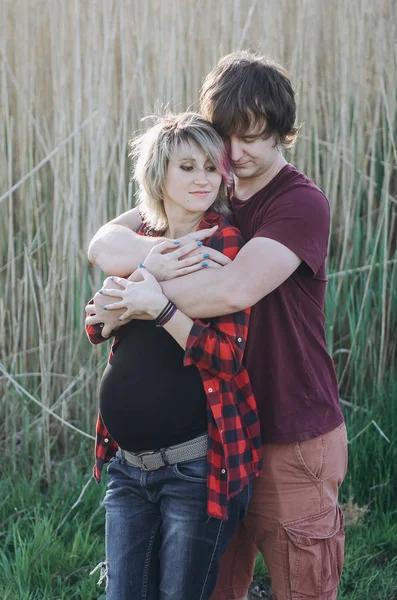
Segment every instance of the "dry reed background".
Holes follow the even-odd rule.
[[[91,350],[83,332],[84,305],[101,280],[101,274],[87,265],[86,249],[91,236],[102,223],[133,205],[133,190],[128,181],[127,139],[144,125],[139,120],[161,103],[179,111],[194,105],[204,75],[221,55],[240,48],[263,51],[287,66],[297,92],[298,118],[304,127],[290,160],[323,187],[332,204],[333,232],[330,254],[330,289],[327,307],[329,347],[336,360],[343,398],[353,406],[364,408],[363,385],[371,392],[395,373],[397,316],[395,307],[397,186],[396,169],[397,10],[395,2],[366,0],[276,0],[261,1],[227,0],[91,0],[1,0],[0,7],[0,421],[1,446],[15,468],[35,439],[43,449],[48,479],[51,472],[51,459],[60,447],[66,453],[86,436],[93,435],[98,380],[107,356],[105,349]]]

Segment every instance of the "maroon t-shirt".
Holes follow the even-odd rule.
[[[252,309],[245,358],[245,364],[250,376],[258,407],[264,443],[286,443],[310,439],[332,430],[343,422],[333,361],[326,349],[324,322],[324,301],[326,285],[325,261],[329,237],[330,215],[328,200],[315,184],[288,163],[269,184],[245,201],[232,198],[232,205],[236,224],[246,241],[256,237],[270,238],[289,248],[303,261],[296,271],[278,288],[258,302]]]

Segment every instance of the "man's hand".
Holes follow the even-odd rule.
[[[116,302],[118,298],[112,298],[98,292],[97,292],[93,298],[94,302],[93,304],[88,304],[85,308],[87,316],[85,322],[86,325],[102,324],[102,337],[107,338],[111,335],[111,332],[120,328],[122,324],[117,320],[125,311],[122,310],[118,311],[106,312],[103,307],[110,303]]]
[[[122,323],[118,319],[125,313],[125,309],[114,310],[110,311],[105,310],[104,307],[119,301],[117,297],[106,296],[106,289],[118,290],[123,288],[109,278],[104,281],[103,287],[95,295],[93,299],[95,303],[86,305],[85,309],[87,316],[85,323],[88,325],[102,324],[102,337],[107,338],[110,336],[111,332],[116,330],[133,319],[134,315],[129,318],[124,319]]]

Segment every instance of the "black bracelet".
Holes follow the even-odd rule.
[[[169,310],[170,306],[172,303],[169,299],[166,305],[162,311],[160,313],[155,319],[156,323],[159,320],[161,320],[164,314]]]
[[[173,305],[168,313],[163,317],[161,321],[159,321],[156,325],[156,327],[163,327],[170,321],[177,311],[177,307],[174,305]]]
[[[159,325],[168,314],[168,313],[172,311],[173,307],[175,306],[172,301],[169,300],[167,304],[163,310],[161,312],[155,319],[156,326],[157,325]]]

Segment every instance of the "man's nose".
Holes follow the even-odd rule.
[[[232,162],[237,162],[242,158],[243,154],[243,153],[239,139],[235,137],[231,137],[229,141],[229,155]]]

